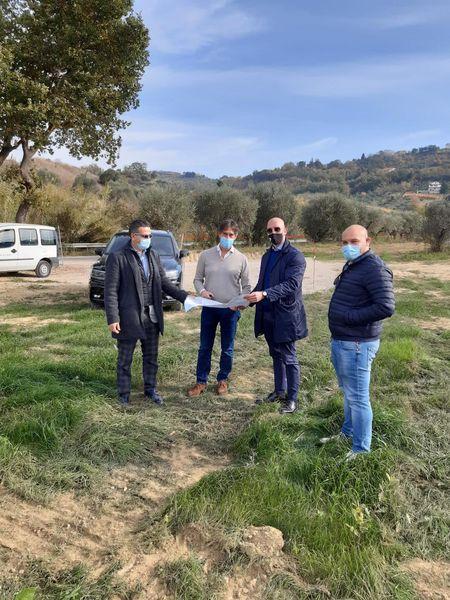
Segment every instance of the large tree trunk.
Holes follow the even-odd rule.
[[[31,199],[34,188],[34,182],[31,171],[32,167],[32,159],[36,152],[36,150],[29,147],[29,143],[28,140],[22,140],[23,156],[20,166],[20,170],[25,191],[24,196],[16,214],[16,222],[21,223],[25,223],[31,204]]]

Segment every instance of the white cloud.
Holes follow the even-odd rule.
[[[440,22],[444,19],[450,17],[450,10],[448,4],[439,6],[435,3],[434,5],[423,5],[414,7],[408,6],[402,11],[398,11],[392,10],[381,16],[370,18],[364,20],[367,24],[384,29],[395,29],[419,26]]]
[[[392,57],[383,61],[347,62],[326,65],[318,67],[273,68],[259,67],[222,70],[200,69],[185,71],[173,69],[169,67],[157,67],[149,70],[146,75],[145,87],[148,92],[160,88],[194,88],[198,90],[202,86],[222,89],[224,93],[242,96],[267,97],[267,91],[277,90],[281,94],[287,94],[310,97],[337,98],[355,98],[384,93],[403,94],[407,91],[422,92],[429,86],[437,85],[444,80],[450,78],[450,57],[446,55],[441,56],[423,55],[410,55],[399,57]]]
[[[281,148],[277,145],[259,137],[253,136],[241,131],[231,131],[217,125],[190,124],[176,121],[157,121],[142,119],[133,124],[131,128],[122,132],[123,142],[118,163],[119,167],[135,162],[146,162],[150,170],[183,171],[193,171],[206,174],[211,177],[219,177],[223,175],[245,175],[257,169],[271,168],[279,166],[289,161],[308,160],[334,147],[338,141],[336,137],[328,137],[287,146]],[[92,160],[87,158],[79,162],[71,156],[65,148],[56,151],[53,158],[78,166],[92,164]],[[153,133],[158,130],[157,140]],[[100,163],[102,167],[106,167],[106,163]]]
[[[196,51],[219,41],[236,39],[260,31],[264,28],[264,21],[259,17],[253,15],[246,11],[234,0],[147,0],[141,10],[151,34],[151,48],[170,54],[184,54]]]

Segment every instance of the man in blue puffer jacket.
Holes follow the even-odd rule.
[[[352,438],[352,449],[347,455],[347,460],[352,460],[361,453],[366,453],[370,451],[372,433],[372,412],[369,393],[371,366],[379,348],[382,328],[382,320],[393,315],[395,307],[392,273],[382,260],[370,250],[370,240],[367,230],[359,225],[352,225],[342,233],[342,251],[346,260],[343,270],[335,281],[335,289],[330,303],[328,315],[331,337],[331,358],[341,388],[344,394],[344,421],[340,435],[320,439],[322,443],[341,438],[346,439]]]

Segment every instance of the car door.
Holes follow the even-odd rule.
[[[20,262],[20,270],[34,270],[40,258],[40,253],[37,228],[25,226],[23,227],[18,227],[18,258]]]
[[[19,261],[17,260],[18,250],[18,236],[14,227],[2,227],[0,230],[0,272],[16,271],[21,269],[18,265]]]

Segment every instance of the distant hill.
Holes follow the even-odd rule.
[[[243,188],[263,182],[280,182],[286,185],[293,193],[307,196],[315,193],[338,192],[375,204],[392,208],[411,208],[411,203],[446,196],[450,191],[450,144],[443,148],[433,145],[406,151],[385,151],[344,162],[335,160],[323,165],[319,160],[312,160],[308,163],[302,161],[295,163],[290,161],[279,168],[256,171],[245,177],[223,177],[222,181],[232,186]],[[439,182],[440,186],[433,186],[441,193],[428,194],[430,186],[434,182]],[[414,199],[407,195],[414,192]]]
[[[90,167],[76,167],[57,161],[39,158],[35,160],[36,170],[45,178],[48,173],[62,186],[71,187],[75,181],[104,184],[108,182],[119,191],[143,190],[146,186],[156,182],[162,185],[176,185],[192,191],[214,188],[218,183],[242,189],[264,182],[280,182],[295,194],[307,198],[316,193],[338,192],[365,202],[383,207],[408,209],[415,205],[444,197],[450,193],[450,144],[443,148],[432,145],[405,151],[393,152],[385,150],[372,155],[363,155],[359,158],[344,162],[337,160],[324,164],[317,160],[294,162],[289,162],[278,168],[255,171],[250,175],[242,177],[225,176],[217,180],[192,172],[150,171],[144,163],[134,163],[120,170],[103,171],[94,165]]]

